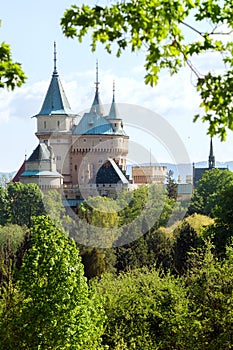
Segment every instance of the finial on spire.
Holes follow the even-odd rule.
[[[99,84],[98,77],[98,60],[96,60],[96,82],[95,83],[96,87],[96,91],[98,91],[98,87],[100,83]]]
[[[115,98],[115,80],[113,80],[113,95]]]
[[[57,59],[56,54],[57,56],[56,47],[56,43],[54,40],[54,74],[57,74],[57,69],[56,65]]]

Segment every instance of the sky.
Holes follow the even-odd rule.
[[[195,79],[188,68],[182,69],[178,74],[171,77],[168,72],[163,72],[160,76],[158,85],[152,88],[144,84],[144,64],[145,52],[131,53],[128,49],[120,58],[116,58],[114,54],[109,55],[99,43],[96,52],[92,53],[90,47],[90,40],[87,36],[81,44],[75,39],[69,39],[64,36],[60,24],[60,20],[65,10],[75,3],[80,5],[81,2],[65,0],[42,0],[35,2],[24,0],[13,2],[9,0],[1,3],[1,15],[0,42],[5,41],[11,45],[13,60],[21,63],[22,67],[28,78],[26,84],[12,92],[0,89],[0,172],[10,172],[18,170],[25,157],[29,157],[39,142],[34,134],[36,130],[36,120],[32,117],[39,112],[49,85],[53,69],[53,44],[56,40],[57,50],[57,69],[72,110],[79,115],[91,106],[94,97],[95,85],[95,68],[97,59],[99,66],[100,96],[107,112],[111,102],[113,81],[115,81],[115,94],[120,113],[124,121],[125,128],[130,138],[130,150],[128,158],[128,163],[157,162],[190,162],[207,161],[209,153],[209,138],[206,134],[208,125],[200,121],[193,123],[193,116],[199,112],[200,99],[194,87]],[[216,136],[213,141],[215,157],[219,162],[228,162],[233,160],[233,152],[232,147],[233,137],[232,132],[228,132],[227,142],[221,143]],[[195,61],[197,69],[201,72],[205,72],[210,68],[220,72],[222,68],[217,55],[206,55]],[[87,0],[86,3],[93,4],[92,0]]]

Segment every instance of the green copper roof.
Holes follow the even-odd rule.
[[[92,135],[113,134],[114,134],[114,132],[110,123],[103,117],[94,112],[90,112],[84,114],[78,125],[76,125],[72,132],[73,135],[82,135],[86,134]]]
[[[56,64],[56,43],[54,43],[54,70],[53,72],[51,81],[41,109],[38,115],[42,115],[63,114],[74,114],[72,111],[63,88],[57,71]]]
[[[107,117],[107,119],[121,119],[117,106],[115,100],[115,81],[113,84],[113,95],[112,102],[109,113]]]
[[[44,171],[36,170],[32,170],[30,171],[26,171],[19,176],[22,177],[64,177],[61,174],[55,171],[50,171],[42,170]]]
[[[96,90],[94,98],[90,111],[90,113],[96,113],[101,116],[105,115],[104,114],[104,110],[101,100],[100,100],[98,88],[96,88]]]
[[[72,111],[66,96],[57,72],[55,71],[53,74],[45,99],[41,109],[38,115],[43,115],[62,114],[74,114]]]

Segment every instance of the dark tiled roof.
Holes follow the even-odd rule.
[[[45,161],[50,161],[50,151],[48,147],[45,143],[40,143],[37,147],[33,152],[27,161],[28,162]]]
[[[109,158],[107,162],[106,162],[102,165],[97,173],[96,178],[96,184],[116,184],[120,182],[124,184],[128,184],[129,183],[127,179],[121,170],[118,166],[113,159]]]

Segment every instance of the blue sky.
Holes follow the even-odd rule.
[[[94,95],[95,67],[97,58],[99,62],[99,74],[101,99],[103,103],[110,104],[112,96],[112,85],[114,79],[116,86],[116,99],[128,133],[132,141],[129,162],[140,162],[149,160],[149,153],[152,154],[152,160],[163,162],[177,160],[174,150],[166,138],[160,138],[160,121],[154,117],[154,112],[159,115],[173,131],[174,144],[182,143],[185,155],[184,159],[193,162],[207,160],[209,149],[209,138],[206,134],[207,126],[199,121],[195,125],[192,121],[194,115],[198,112],[199,98],[193,86],[194,78],[188,69],[183,69],[178,75],[171,77],[165,72],[161,74],[159,84],[154,88],[144,85],[143,79],[145,72],[143,67],[144,61],[144,52],[133,54],[127,51],[120,58],[107,54],[100,45],[95,53],[91,52],[89,38],[85,38],[82,44],[75,40],[65,38],[60,27],[60,20],[66,8],[76,2],[65,0],[41,0],[37,2],[22,0],[18,2],[4,1],[1,5],[1,14],[2,26],[0,30],[0,40],[9,43],[12,49],[13,59],[21,63],[28,78],[26,85],[12,92],[0,90],[0,172],[16,171],[23,161],[25,153],[29,156],[38,143],[35,136],[36,122],[31,117],[39,112],[50,81],[53,68],[53,42],[57,41],[57,65],[59,74],[68,99],[73,110],[78,113],[90,107]],[[232,142],[233,136],[230,132],[226,143],[219,143],[218,138],[214,139],[214,150],[217,161],[228,161],[233,160]],[[196,63],[199,70],[205,72],[210,66],[217,71],[222,69],[217,56],[208,57],[208,55],[198,59]],[[143,118],[143,108],[149,114],[151,118]],[[142,113],[136,116],[135,108]],[[139,152],[134,151],[139,148]]]

